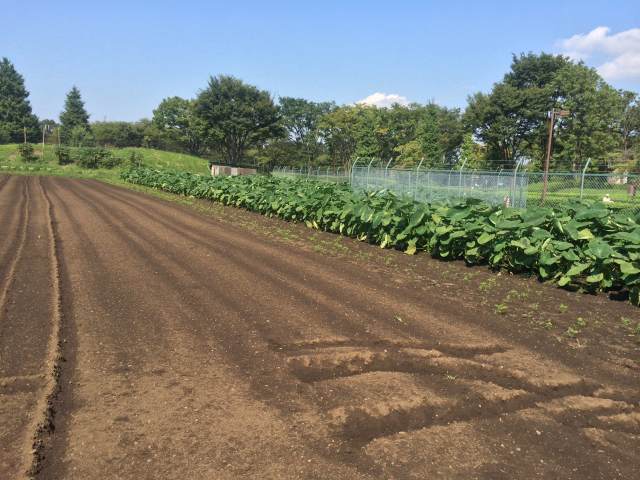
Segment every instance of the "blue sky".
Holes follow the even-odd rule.
[[[419,102],[434,100],[443,105],[464,107],[468,94],[488,90],[508,69],[512,53],[531,51],[566,52],[604,70],[613,86],[640,91],[640,8],[637,1],[546,1],[528,2],[506,1],[316,1],[213,1],[197,0],[140,2],[136,0],[32,2],[0,0],[0,56],[7,56],[24,76],[34,110],[42,118],[58,118],[67,91],[75,84],[80,88],[92,120],[134,120],[148,116],[163,97],[177,95],[190,98],[205,86],[209,76],[222,73],[235,75],[278,96],[298,96],[318,101],[331,99],[339,103],[353,103],[380,92],[372,101],[384,102],[386,94]]]

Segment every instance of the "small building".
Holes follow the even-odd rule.
[[[220,164],[209,162],[209,168],[212,176],[228,176],[251,175],[257,173],[257,168],[249,166],[234,166],[230,165]]]

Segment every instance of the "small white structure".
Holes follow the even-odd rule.
[[[257,169],[254,168],[238,167],[226,165],[220,165],[210,164],[211,174],[213,176],[228,176],[251,175],[257,173]]]

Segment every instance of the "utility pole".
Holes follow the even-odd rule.
[[[42,136],[42,161],[45,161],[45,135],[46,125],[43,125]]]
[[[549,129],[546,154],[544,167],[543,186],[543,190],[541,199],[541,203],[544,203],[546,199],[548,187],[548,179],[549,167],[552,154],[553,132],[555,120],[556,117],[566,117],[571,113],[567,110],[562,110],[553,108],[549,113]]]
[[[24,140],[24,144],[28,143],[27,142],[27,139],[26,126],[23,127]]]

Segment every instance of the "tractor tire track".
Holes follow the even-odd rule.
[[[15,278],[15,271],[22,254],[26,242],[27,226],[29,222],[30,214],[29,195],[27,182],[20,182],[22,185],[21,206],[20,213],[16,218],[18,221],[17,225],[11,222],[5,227],[9,232],[13,231],[15,240],[12,242],[8,242],[5,255],[11,255],[11,259],[8,262],[4,261],[3,265],[6,269],[2,274],[0,288],[0,329],[2,323],[5,306],[7,299],[7,294]],[[13,249],[13,256],[9,253]]]
[[[54,407],[56,398],[59,391],[59,381],[63,360],[63,346],[61,341],[62,323],[62,300],[60,276],[60,250],[54,210],[52,203],[42,183],[42,177],[37,177],[39,189],[46,205],[45,213],[49,240],[50,270],[50,282],[51,310],[50,327],[44,371],[46,376],[46,383],[37,404],[31,429],[33,433],[28,446],[29,456],[26,467],[27,476],[34,478],[41,469],[46,444],[54,428],[55,411]]]
[[[10,176],[6,176],[2,175],[4,176],[0,176],[0,191],[3,189],[11,177]]]

